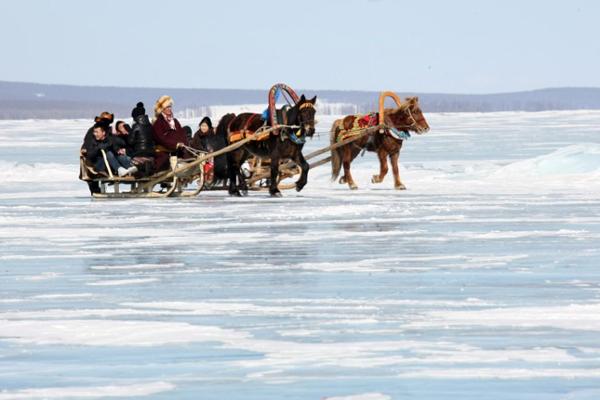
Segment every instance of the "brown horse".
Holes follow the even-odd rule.
[[[403,142],[403,138],[410,131],[420,134],[429,131],[429,126],[419,106],[417,97],[410,97],[397,108],[384,110],[384,123],[388,128],[382,133],[375,133],[367,135],[336,149],[332,150],[332,180],[337,179],[343,166],[344,174],[339,180],[340,184],[347,183],[352,190],[358,188],[352,177],[350,169],[351,163],[363,149],[376,152],[380,162],[380,172],[372,177],[372,183],[378,183],[382,182],[388,171],[387,157],[389,157],[394,176],[394,185],[396,189],[401,190],[407,189],[400,179],[398,163],[399,155]],[[331,145],[343,138],[349,137],[354,133],[360,133],[360,129],[376,126],[379,118],[379,113],[372,113],[368,115],[350,115],[338,120],[334,121],[330,134]]]
[[[278,134],[271,134],[263,140],[250,141],[237,149],[227,153],[229,180],[229,194],[235,196],[241,196],[240,189],[244,192],[247,188],[241,169],[242,165],[250,155],[263,159],[269,159],[271,168],[269,193],[275,197],[282,197],[278,187],[279,167],[280,161],[290,159],[301,167],[301,175],[296,184],[296,190],[300,192],[306,184],[309,165],[303,156],[302,151],[306,137],[312,137],[315,132],[315,110],[316,96],[312,99],[306,99],[304,94],[294,106],[277,110],[279,119],[283,125],[296,126],[296,129],[286,128],[280,128]],[[222,118],[217,128],[217,134],[226,136],[230,143],[259,130],[262,127],[269,127],[269,122],[262,119],[261,114],[243,113],[238,115],[229,114]]]

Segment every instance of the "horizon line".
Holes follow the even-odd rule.
[[[336,92],[351,92],[378,93],[382,91],[389,90],[398,93],[408,94],[409,93],[425,95],[443,95],[466,96],[480,96],[499,95],[537,92],[549,90],[582,89],[593,89],[600,90],[600,87],[590,86],[565,86],[551,87],[517,90],[502,92],[468,93],[432,92],[424,92],[405,90],[384,89],[380,90],[339,89],[322,89],[301,88],[298,90],[310,91],[315,92],[319,91]],[[82,88],[126,89],[175,90],[209,90],[232,91],[246,91],[250,92],[259,91],[265,91],[270,89],[270,87],[266,89],[259,88],[255,89],[239,88],[224,88],[196,87],[192,88],[151,86],[130,86],[104,85],[57,83],[48,83],[28,81],[13,81],[0,79],[0,83],[22,84],[26,84],[50,86],[64,86]]]

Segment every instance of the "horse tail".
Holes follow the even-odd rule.
[[[215,130],[214,150],[216,151],[228,146],[228,133],[229,127],[236,115],[232,113],[228,113],[221,118]],[[229,178],[229,153],[223,154],[214,158],[214,174],[215,178],[225,180]]]
[[[338,178],[341,168],[342,164],[340,154],[340,148],[336,149],[331,149],[331,165],[332,169],[331,180],[334,181]],[[330,133],[330,145],[334,145],[336,142],[336,138],[338,131],[338,126],[341,121],[336,119],[333,124]]]

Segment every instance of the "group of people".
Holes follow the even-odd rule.
[[[112,173],[120,177],[131,176],[138,178],[151,175],[156,172],[166,170],[170,168],[169,158],[172,154],[182,158],[191,158],[190,149],[208,152],[214,151],[209,144],[208,137],[215,134],[210,118],[206,117],[201,120],[196,133],[192,136],[192,129],[188,127],[182,127],[179,121],[174,117],[173,108],[173,99],[169,96],[162,96],[157,101],[154,107],[154,117],[151,123],[142,102],[138,102],[131,114],[133,122],[131,126],[124,121],[116,121],[113,131],[114,114],[107,112],[103,112],[95,118],[93,126],[87,131],[82,148],[82,153],[86,160],[99,172],[107,172],[107,163]],[[205,165],[206,180],[211,181],[212,164],[210,162]],[[90,192],[95,193],[100,191],[96,182],[90,182]]]

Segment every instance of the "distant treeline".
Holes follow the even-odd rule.
[[[216,105],[267,104],[267,90],[199,89],[139,88],[51,85],[0,81],[0,119],[45,119],[90,118],[104,110],[108,110],[122,116],[128,116],[134,104],[141,100],[146,104],[146,109],[151,112],[154,101],[163,94],[170,94],[174,99],[178,110],[201,110]],[[580,109],[600,109],[600,88],[557,88],[522,92],[478,95],[417,93],[398,93],[402,96],[419,95],[423,109],[427,112],[482,112],[505,111],[534,111]],[[308,90],[297,89],[299,93],[303,93],[309,96],[317,95],[322,102],[331,103],[342,103],[361,112],[375,110],[379,92],[356,91]]]

